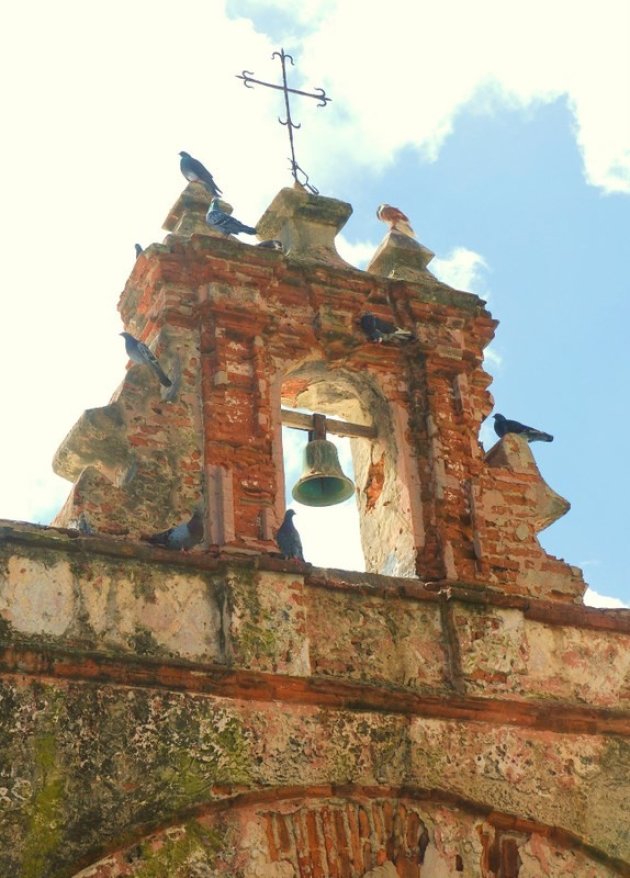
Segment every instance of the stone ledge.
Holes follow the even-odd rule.
[[[493,699],[441,693],[411,693],[400,687],[386,687],[365,683],[352,683],[321,676],[306,678],[228,668],[224,665],[171,661],[166,662],[150,657],[111,656],[103,653],[48,647],[40,651],[25,644],[2,647],[0,642],[0,677],[15,674],[89,683],[163,689],[249,702],[270,702],[349,710],[525,727],[537,730],[586,735],[612,734],[630,738],[630,711],[583,707],[540,700],[536,703],[507,699]]]
[[[551,625],[568,625],[579,628],[606,630],[613,632],[630,633],[630,609],[596,608],[503,593],[491,585],[484,589],[477,583],[449,580],[428,582],[373,573],[314,567],[310,564],[265,554],[253,554],[248,549],[241,552],[232,548],[227,552],[218,547],[188,552],[175,552],[134,541],[104,535],[82,536],[77,530],[4,519],[0,519],[0,545],[7,542],[49,550],[117,558],[189,570],[208,571],[223,571],[232,567],[252,571],[265,571],[300,575],[308,587],[350,592],[363,595],[394,596],[405,599],[439,604],[441,601],[458,602],[486,607],[521,610],[526,618]]]
[[[91,654],[107,662],[157,662],[167,667],[215,668],[310,682],[304,686],[368,687],[366,691],[401,693],[417,697],[479,699],[479,704],[523,704],[546,715],[550,705],[573,710],[616,711],[630,708],[628,681],[630,673],[630,612],[602,610],[508,597],[479,586],[470,588],[461,583],[442,583],[433,591],[417,580],[324,569],[263,554],[212,551],[171,552],[112,537],[81,537],[74,531],[6,522],[0,525],[0,638],[5,647],[45,656],[50,651],[70,652],[81,673],[91,674]]]

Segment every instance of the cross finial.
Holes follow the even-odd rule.
[[[319,100],[318,106],[324,106],[333,99],[329,98],[323,89],[318,88],[313,92],[308,92],[288,87],[287,81],[286,62],[287,58],[294,65],[293,57],[281,48],[280,52],[273,52],[272,59],[277,58],[281,60],[283,81],[282,85],[265,82],[253,78],[252,72],[244,70],[237,78],[242,79],[246,87],[251,88],[255,84],[283,91],[286,111],[286,120],[278,119],[278,121],[288,129],[291,153],[290,161],[292,174],[295,181],[313,194],[317,195],[318,191],[309,181],[309,176],[299,165],[296,160],[293,136],[293,129],[301,128],[301,123],[297,124],[292,121],[290,109],[289,93],[297,94]],[[298,178],[299,173],[303,179]]]

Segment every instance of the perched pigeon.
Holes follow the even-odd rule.
[[[221,232],[225,235],[244,233],[254,235],[256,234],[256,229],[243,223],[221,210],[217,198],[212,200],[206,216],[206,220],[207,224]]]
[[[304,561],[302,545],[300,536],[292,521],[293,516],[297,513],[292,509],[286,511],[282,524],[276,533],[276,541],[284,558],[295,558]]]
[[[143,253],[143,247],[138,243],[137,243],[133,246],[135,247],[136,259]]]
[[[366,312],[361,317],[359,322],[363,331],[369,340],[378,343],[393,341],[410,341],[415,338],[414,334],[408,330],[402,329],[391,323],[382,320],[370,312]]]
[[[537,441],[544,441],[549,442],[553,441],[553,436],[545,432],[530,427],[516,421],[507,419],[502,414],[494,414],[494,428],[497,435],[501,438],[508,433],[513,433],[518,434],[526,438],[528,442]]]
[[[402,211],[397,208],[387,204],[382,204],[378,207],[376,215],[378,219],[388,224],[392,231],[398,232],[414,239],[415,235],[408,218]]]
[[[93,530],[91,526],[87,515],[85,511],[82,511],[79,516],[77,522],[77,528],[80,534],[86,536],[93,534]]]
[[[141,538],[154,545],[162,546],[169,549],[186,550],[202,542],[204,535],[204,527],[202,510],[198,508],[194,512],[190,520],[148,537]]]
[[[157,376],[161,384],[166,387],[170,387],[172,383],[161,367],[156,357],[146,345],[127,332],[123,332],[119,334],[125,339],[125,347],[128,357],[134,362],[138,364],[150,366]]]
[[[262,249],[267,249],[279,251],[283,251],[283,245],[281,241],[276,239],[270,239],[259,242],[256,246]]]
[[[179,152],[181,158],[180,163],[180,169],[184,177],[190,182],[201,182],[214,197],[220,196],[222,192],[215,183],[211,173],[205,168],[203,164],[184,151]]]

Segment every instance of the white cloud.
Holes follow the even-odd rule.
[[[362,242],[349,242],[341,233],[335,240],[336,248],[339,254],[345,261],[354,266],[361,269],[365,269],[377,249],[378,245],[368,241]]]
[[[286,130],[273,121],[283,112],[279,93],[258,86],[247,90],[235,76],[245,67],[262,79],[279,79],[279,65],[270,55],[281,46],[245,16],[227,18],[224,3],[186,0],[186,14],[164,0],[113,1],[99,10],[73,0],[49,4],[26,0],[11,6],[11,39],[0,56],[0,75],[15,86],[6,90],[2,117],[13,138],[3,141],[0,186],[7,208],[0,219],[0,236],[10,257],[3,264],[3,326],[8,327],[0,353],[6,418],[3,440],[0,516],[35,517],[65,493],[66,485],[50,475],[50,461],[61,440],[85,408],[104,405],[123,376],[126,362],[115,303],[134,262],[133,244],[163,240],[165,233],[158,227],[185,184],[178,171],[178,151],[184,148],[207,163],[241,220],[254,223],[279,189],[288,185]],[[589,5],[536,0],[519,10],[501,0],[447,0],[421,9],[416,0],[399,0],[396,12],[352,0],[309,0],[290,9],[306,36],[284,47],[295,54],[294,85],[326,88],[334,100],[325,110],[303,101],[298,114],[309,134],[296,133],[299,158],[322,189],[328,180],[332,192],[349,168],[367,167],[373,177],[406,145],[435,157],[463,105],[493,113],[498,104],[528,105],[566,94],[576,115],[576,132],[591,178],[606,188],[619,188],[629,167],[628,77],[625,73],[628,5],[624,0],[601,0],[594,15]],[[450,284],[485,295],[483,258],[463,249],[430,264],[436,272],[450,262]],[[349,262],[362,266],[376,249],[368,242],[340,242],[339,250]]]
[[[435,257],[429,266],[434,275],[442,281],[457,289],[475,293],[487,301],[490,297],[487,287],[486,275],[490,270],[486,260],[479,254],[474,251],[464,247],[456,247],[445,258]],[[498,371],[503,365],[503,357],[495,347],[490,346],[484,350],[485,366]]]
[[[440,280],[457,289],[476,293],[481,296],[487,297],[485,275],[488,270],[488,265],[482,256],[474,251],[464,247],[456,247],[445,258],[435,257],[431,262],[429,268]]]
[[[503,357],[496,349],[491,346],[484,350],[484,360],[486,361],[485,365],[491,368],[493,367],[497,369],[501,368],[503,364]]]
[[[603,608],[628,608],[630,605],[621,601],[620,599],[610,596],[603,595],[588,587],[584,595],[584,603],[589,606]]]
[[[327,78],[325,85],[335,102],[320,123],[327,128],[328,150],[321,151],[321,137],[312,144],[308,161],[335,166],[337,156],[352,156],[353,162],[384,167],[403,146],[413,145],[428,158],[435,158],[464,106],[473,106],[481,112],[493,112],[498,106],[525,107],[565,97],[575,120],[576,140],[582,152],[587,180],[607,191],[630,191],[630,54],[626,49],[630,25],[630,4],[625,0],[600,0],[595,11],[591,3],[576,4],[567,0],[531,0],[526,4],[507,3],[503,0],[447,0],[420,8],[416,0],[399,0],[393,15],[388,7],[367,7],[362,0],[340,0],[323,4],[312,1],[301,16],[301,24],[311,27],[300,48],[300,67],[305,80],[319,84],[324,72]]]

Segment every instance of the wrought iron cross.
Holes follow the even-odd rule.
[[[333,99],[329,98],[323,89],[318,88],[313,92],[308,92],[288,87],[287,81],[286,62],[287,58],[294,66],[294,61],[291,55],[281,50],[272,54],[272,59],[277,57],[281,60],[283,84],[280,85],[261,81],[253,78],[252,72],[244,70],[237,78],[242,79],[246,87],[251,88],[255,84],[283,91],[286,111],[286,120],[278,119],[281,125],[287,126],[289,137],[291,153],[290,161],[292,174],[296,182],[316,195],[318,191],[309,181],[309,177],[296,161],[293,134],[293,129],[299,129],[302,125],[294,123],[291,117],[289,98],[289,93],[301,95],[319,100],[318,106],[324,106]],[[298,174],[302,175],[302,179],[298,179]]]

